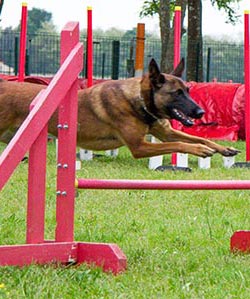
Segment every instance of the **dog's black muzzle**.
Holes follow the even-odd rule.
[[[169,105],[168,109],[171,119],[175,119],[179,121],[185,126],[189,127],[193,125],[194,123],[195,122],[191,119],[199,119],[204,115],[205,111],[192,100],[189,95],[187,95],[182,94],[182,96],[178,95],[173,102]]]
[[[187,115],[195,119],[200,119],[205,113],[205,111],[201,108],[199,107],[196,109],[195,110],[192,114],[193,115]]]

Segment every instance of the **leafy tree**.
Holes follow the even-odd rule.
[[[202,0],[194,1],[196,0],[145,0],[140,15],[143,16],[152,16],[158,13],[161,32],[161,67],[164,72],[168,72],[172,70],[173,52],[173,29],[171,19],[172,21],[174,6],[182,6],[182,34],[184,33],[183,22],[187,4],[189,10],[188,19],[189,30],[188,37],[188,53],[187,58],[188,70],[187,74],[189,80],[202,80],[202,38],[201,20],[202,18]],[[240,2],[240,0],[210,0],[213,6],[217,6],[218,9],[226,11],[228,18],[227,22],[235,23],[238,17],[237,12],[233,5]]]
[[[28,34],[35,35],[38,31],[44,27],[46,23],[50,23],[52,26],[52,13],[46,11],[42,9],[36,8],[32,8],[32,10],[29,10],[28,13],[28,26],[27,30]],[[17,30],[20,30],[20,24],[17,28]]]
[[[238,20],[239,16],[237,13],[237,9],[233,7],[235,3],[236,4],[237,4],[242,1],[240,0],[210,0],[213,6],[218,6],[216,7],[220,10],[224,10],[227,14],[227,22],[231,23],[232,24],[236,24],[236,23]]]

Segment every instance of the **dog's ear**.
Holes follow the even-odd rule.
[[[149,64],[149,77],[151,82],[154,87],[159,88],[166,82],[165,78],[163,74],[161,74],[160,70],[155,60],[152,58]]]
[[[171,73],[173,75],[177,77],[181,77],[185,67],[185,61],[183,57],[177,66]]]

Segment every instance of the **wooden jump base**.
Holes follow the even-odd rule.
[[[20,245],[6,245],[0,246],[0,266],[22,266],[32,264],[59,263],[86,263],[97,266],[102,267],[104,271],[110,271],[115,274],[124,271],[127,265],[126,257],[116,244],[74,242],[74,213],[75,187],[94,189],[149,189],[166,190],[170,189],[179,190],[217,190],[250,189],[250,181],[188,181],[106,180],[84,179],[75,180],[75,164],[77,121],[77,78],[82,69],[83,53],[83,47],[79,42],[79,24],[72,22],[66,25],[61,34],[61,67],[48,86],[32,102],[30,113],[0,157],[0,190],[2,189],[25,154],[29,150],[28,198],[27,209],[27,219],[26,244]],[[44,240],[45,216],[46,166],[47,132],[47,123],[54,112],[58,107],[58,146],[56,206],[56,221],[55,240],[49,241]],[[238,231],[231,237],[231,250],[249,252],[250,248],[250,231]]]

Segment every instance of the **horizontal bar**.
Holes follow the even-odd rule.
[[[76,187],[80,189],[122,189],[155,190],[250,190],[250,180],[128,180],[120,179],[122,180],[114,179],[116,180],[94,179],[76,179]]]

